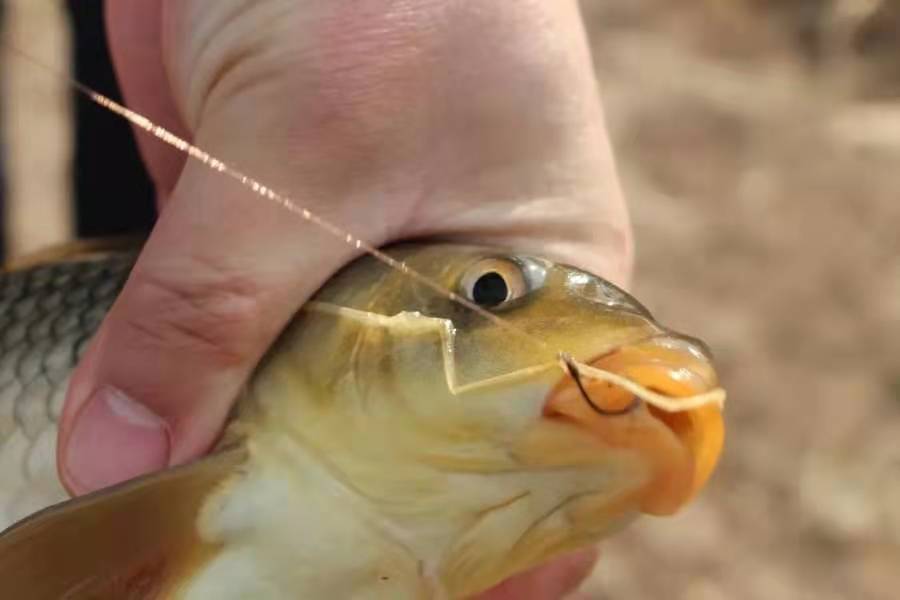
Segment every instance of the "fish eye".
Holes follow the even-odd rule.
[[[521,266],[510,260],[492,258],[480,261],[469,268],[463,277],[461,285],[463,294],[467,299],[484,308],[495,308],[524,295],[528,290],[528,285]]]

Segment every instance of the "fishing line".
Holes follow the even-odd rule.
[[[427,288],[472,311],[494,324],[543,350],[552,350],[544,341],[450,290],[399,260],[393,258],[368,242],[304,207],[286,193],[279,192],[199,147],[178,136],[145,116],[128,108],[3,40],[3,44],[20,58],[66,82],[74,89],[99,106],[115,114],[212,170],[227,176],[254,193],[279,205],[287,211],[316,226],[351,246],[368,254],[391,268],[399,271]],[[670,412],[682,411],[713,402],[720,403],[724,400],[724,391],[719,388],[705,394],[675,400],[656,393],[628,379],[574,360],[562,351],[557,351],[561,369],[571,376],[571,365],[577,365],[579,374],[608,381],[624,388],[648,403]]]
[[[562,368],[573,378],[582,394],[595,411],[606,416],[618,414],[626,414],[634,409],[634,404],[621,411],[607,411],[596,406],[592,401],[580,382],[580,377],[586,376],[589,378],[604,381],[619,387],[631,393],[636,397],[647,404],[668,412],[681,412],[694,409],[713,404],[722,410],[726,399],[726,394],[723,388],[717,387],[706,392],[682,397],[673,397],[662,394],[615,373],[580,362],[565,353],[560,353],[560,360]]]
[[[21,58],[65,81],[72,87],[96,104],[128,121],[133,125],[149,133],[161,141],[203,164],[211,170],[224,174],[259,196],[274,202],[291,213],[315,225],[354,248],[365,252],[388,266],[409,276],[417,282],[476,313],[498,326],[525,339],[545,350],[551,349],[547,343],[439,284],[401,261],[393,258],[366,241],[304,207],[287,194],[279,192],[199,147],[178,136],[145,116],[119,103],[11,45],[7,44],[8,48]]]

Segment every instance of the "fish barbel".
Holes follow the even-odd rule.
[[[701,343],[663,328],[634,298],[601,278],[575,268],[496,249],[444,244],[403,244],[389,252],[428,277],[547,344],[541,347],[514,339],[506,329],[367,255],[337,273],[298,313],[255,370],[215,450],[206,458],[68,501],[55,471],[56,421],[73,366],[127,277],[136,253],[88,251],[7,273],[0,277],[0,526],[59,501],[0,534],[0,582],[5,597],[27,600],[67,598],[168,598],[194,600],[253,598],[466,598],[559,554],[595,543],[642,513],[674,514],[702,488],[715,466],[724,439],[721,407],[709,402],[671,413],[612,382],[588,376],[588,370],[612,374],[677,403],[718,388],[709,355]],[[559,349],[566,350],[566,371],[559,369]]]

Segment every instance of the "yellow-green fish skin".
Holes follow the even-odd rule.
[[[548,400],[568,377],[559,366],[560,351],[585,362],[621,349],[671,337],[635,299],[597,276],[543,259],[494,249],[446,244],[403,244],[387,252],[449,291],[472,297],[472,276],[499,270],[512,284],[512,298],[489,310],[508,325],[502,326],[366,255],[336,274],[297,314],[260,363],[235,408],[217,452],[241,451],[204,479],[215,484],[198,497],[190,533],[177,538],[200,549],[177,554],[191,559],[157,578],[167,597],[202,600],[237,598],[462,598],[482,591],[506,577],[564,552],[593,544],[637,515],[660,472],[660,456],[685,452],[675,431],[645,408],[618,417],[592,414],[585,423],[547,416]],[[56,419],[72,367],[125,280],[134,254],[115,253],[33,267],[0,276],[0,318],[10,318],[0,357],[0,497],[0,526],[64,497],[54,468]],[[104,597],[106,574],[87,573],[84,598]],[[37,518],[12,531],[27,550],[27,527],[42,527],[51,544],[54,531]],[[73,519],[83,509],[101,517],[107,509],[102,497],[88,506],[72,505]],[[115,556],[114,538],[96,553]],[[693,360],[707,361],[702,348],[691,348]]]

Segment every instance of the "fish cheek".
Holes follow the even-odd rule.
[[[613,448],[606,445],[589,431],[558,419],[542,416],[538,422],[523,433],[514,449],[514,453],[520,462],[531,467],[551,469],[566,468],[579,468],[602,469],[612,474],[617,474],[622,470],[630,470],[641,466],[639,457],[626,449]]]

